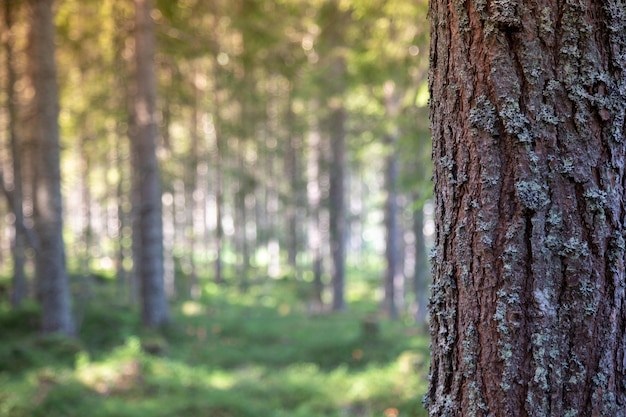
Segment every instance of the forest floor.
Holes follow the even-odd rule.
[[[310,314],[289,288],[256,288],[242,295],[237,290],[208,285],[202,300],[177,303],[172,311],[173,324],[158,332],[141,330],[137,311],[100,295],[81,304],[80,332],[75,340],[38,335],[39,310],[32,305],[13,312],[5,306],[0,308],[0,417],[188,417],[280,417],[357,416],[410,417],[427,416],[421,402],[427,383],[428,359],[428,335],[411,321],[391,321],[377,316],[375,304],[351,299],[349,312]]]

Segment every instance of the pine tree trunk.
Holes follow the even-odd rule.
[[[25,271],[26,257],[26,233],[24,220],[22,182],[22,154],[16,130],[17,116],[17,106],[15,94],[15,87],[17,80],[17,75],[14,66],[14,34],[13,21],[14,12],[11,1],[5,1],[4,6],[4,21],[6,33],[5,44],[6,74],[7,79],[6,92],[6,101],[11,158],[12,162],[12,194],[10,204],[14,217],[14,239],[12,248],[13,262],[13,286],[11,296],[11,303],[13,307],[19,307],[27,295],[27,280]]]
[[[400,258],[400,231],[398,223],[398,200],[396,185],[398,178],[398,162],[395,150],[390,148],[395,147],[396,138],[388,135],[385,140],[386,144],[390,147],[386,162],[385,171],[385,190],[387,194],[384,209],[385,243],[385,253],[386,267],[384,281],[384,309],[390,318],[397,319],[399,314],[398,295],[398,285],[401,281]]]
[[[337,102],[337,107],[331,110],[330,121],[329,125],[332,157],[330,171],[329,210],[329,222],[330,242],[333,271],[331,280],[332,288],[332,309],[337,311],[346,309],[344,292],[345,286],[345,258],[346,246],[345,242],[346,224],[346,208],[344,187],[346,158],[345,125],[346,114],[342,104]]]
[[[323,264],[322,235],[320,214],[321,208],[321,196],[322,192],[320,182],[321,143],[321,138],[319,124],[316,118],[318,107],[317,103],[313,102],[311,106],[312,119],[307,136],[307,146],[308,150],[307,155],[306,167],[307,187],[308,222],[307,227],[307,247],[311,261],[311,267],[313,275],[312,296],[311,302],[321,306],[323,302],[323,293],[324,285],[322,280]]]
[[[427,317],[429,270],[428,262],[426,258],[426,247],[423,230],[424,226],[424,218],[423,207],[414,209],[413,214],[414,255],[413,287],[416,306],[415,311],[415,319],[417,323],[425,323]]]
[[[285,174],[289,180],[286,212],[286,236],[288,256],[287,257],[287,263],[291,268],[295,277],[299,277],[299,271],[297,262],[297,258],[300,240],[298,224],[298,213],[301,190],[300,165],[298,156],[299,148],[299,141],[296,135],[294,119],[296,117],[293,110],[293,86],[290,84],[287,99],[286,121],[287,127],[287,145],[285,165]]]
[[[399,315],[399,305],[403,295],[401,290],[402,278],[400,264],[400,228],[398,222],[398,203],[397,186],[399,171],[398,155],[396,150],[399,133],[398,129],[395,125],[385,136],[384,141],[387,154],[385,160],[385,187],[386,197],[384,209],[385,243],[385,252],[386,268],[384,282],[384,309],[390,318],[396,319]],[[400,100],[393,82],[386,82],[384,88],[386,121],[393,126],[398,115]]]
[[[625,266],[625,209],[626,9],[623,1],[535,2],[499,1],[457,2],[434,1],[430,3],[431,35],[431,114],[436,202],[436,237],[431,305],[432,346],[430,380],[427,402],[431,416],[626,416],[626,351]]]
[[[346,64],[345,59],[339,54],[333,59],[329,74],[333,81],[331,85],[331,93],[328,100],[328,106],[330,111],[328,125],[330,144],[330,177],[328,202],[329,210],[329,221],[330,249],[333,268],[331,280],[332,292],[332,310],[345,310],[345,271],[346,249],[346,208],[345,185],[347,156],[346,145],[346,110],[344,106],[342,94],[345,88]]]
[[[133,114],[133,133],[132,146],[135,184],[134,213],[136,225],[133,229],[134,250],[139,252],[135,258],[137,275],[139,279],[142,308],[142,318],[144,325],[151,327],[162,325],[169,321],[169,312],[164,288],[163,233],[161,190],[158,161],[156,154],[157,143],[156,104],[156,84],[154,59],[155,41],[154,27],[151,15],[152,7],[150,0],[134,0],[135,10],[135,33],[136,87]]]
[[[60,165],[60,145],[58,119],[59,112],[58,91],[56,77],[54,30],[54,20],[51,0],[32,0],[30,4],[32,13],[31,40],[29,47],[31,68],[35,93],[34,100],[36,149],[35,154],[35,178],[34,213],[35,227],[39,241],[39,249],[36,254],[36,271],[42,305],[42,331],[47,332],[57,332],[68,335],[74,334],[74,323],[71,311],[71,298],[65,260],[65,248],[63,238],[63,226]]]

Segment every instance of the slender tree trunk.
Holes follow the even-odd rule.
[[[332,158],[330,172],[329,206],[330,222],[330,235],[331,255],[333,262],[332,287],[333,292],[332,305],[333,310],[344,310],[346,306],[344,293],[345,285],[345,262],[346,244],[345,240],[346,226],[346,210],[344,184],[345,178],[346,151],[345,134],[345,124],[346,114],[342,103],[334,103],[331,113],[329,126],[330,132]]]
[[[199,73],[194,70],[193,74],[195,79],[193,85],[193,102],[191,111],[190,130],[190,136],[191,144],[190,148],[191,158],[191,166],[187,167],[188,179],[185,189],[188,190],[186,198],[191,203],[188,209],[188,224],[186,236],[188,244],[187,250],[188,250],[187,256],[189,268],[189,295],[192,299],[196,300],[200,298],[201,292],[196,262],[196,252],[198,248],[197,242],[198,236],[196,224],[201,216],[200,203],[205,204],[205,190],[200,189],[200,171],[199,162],[200,142],[199,137],[200,109],[199,111],[201,92],[201,87],[205,87],[202,82]]]
[[[296,136],[294,119],[295,115],[293,109],[293,87],[290,83],[287,99],[286,121],[287,127],[287,148],[285,166],[285,174],[289,180],[286,210],[287,252],[288,252],[287,261],[295,277],[299,276],[297,258],[299,246],[298,211],[299,206],[301,185],[299,159],[299,141]]]
[[[215,173],[215,213],[216,233],[215,237],[216,257],[214,264],[214,282],[221,285],[224,281],[223,272],[223,261],[222,257],[224,236],[223,220],[224,202],[223,187],[224,183],[223,174],[223,140],[220,128],[220,105],[217,97],[219,93],[216,86],[214,119],[215,131],[215,157],[214,161]]]
[[[321,196],[322,192],[320,182],[321,140],[319,125],[317,121],[317,113],[318,107],[315,102],[311,107],[312,119],[311,125],[309,129],[307,141],[308,152],[307,161],[307,199],[309,211],[308,216],[308,228],[307,235],[309,256],[312,260],[313,284],[312,292],[313,292],[312,302],[322,305],[323,300],[322,296],[324,287],[322,279],[323,263],[322,237],[320,213]]]
[[[115,138],[110,160],[110,169],[114,170],[119,173],[120,179],[114,183],[110,184],[111,199],[115,202],[115,215],[117,226],[113,238],[115,242],[115,262],[117,282],[117,291],[120,299],[126,299],[131,305],[136,303],[137,299],[137,292],[134,287],[135,280],[133,280],[125,265],[129,250],[128,245],[124,243],[128,241],[127,233],[129,222],[128,211],[123,209],[126,205],[128,193],[125,189],[124,183],[121,179],[128,165],[123,163],[123,155],[125,154],[122,150],[122,139],[126,136],[117,122],[115,130]]]
[[[136,87],[133,112],[133,133],[132,146],[135,186],[134,213],[136,225],[133,229],[134,250],[139,250],[139,255],[134,257],[137,263],[136,269],[139,280],[142,306],[142,319],[145,326],[154,327],[167,323],[170,319],[164,286],[163,232],[161,190],[158,161],[156,154],[157,143],[156,104],[156,83],[154,58],[155,42],[154,27],[151,15],[152,5],[149,0],[134,0],[135,10],[135,49],[136,71],[135,77]]]
[[[12,199],[9,203],[14,215],[14,237],[12,249],[13,261],[13,286],[11,296],[11,303],[13,307],[19,307],[27,295],[27,279],[25,271],[26,257],[26,234],[22,201],[23,197],[22,186],[22,155],[16,131],[17,113],[17,106],[15,92],[15,86],[18,79],[14,65],[14,52],[13,17],[14,13],[11,1],[4,1],[4,20],[6,33],[5,44],[6,74],[7,78],[6,93],[6,102],[8,121],[8,130],[12,163]]]
[[[385,251],[386,267],[384,283],[384,309],[389,316],[394,319],[398,317],[400,307],[398,298],[402,295],[402,292],[398,293],[399,286],[402,282],[400,263],[400,229],[398,223],[398,204],[397,197],[398,164],[397,155],[394,149],[390,149],[387,158],[385,170],[385,189],[387,194],[384,211],[385,237]],[[395,147],[396,138],[388,135],[385,141],[391,148]]]
[[[422,206],[413,209],[413,218],[414,254],[413,288],[415,300],[415,319],[417,323],[425,323],[427,316],[428,294],[429,272],[428,262],[426,258],[426,247],[423,229],[424,227],[424,214]],[[415,197],[414,201],[418,200]]]
[[[433,283],[430,309],[432,342],[430,385],[427,400],[431,416],[626,416],[626,365],[625,244],[626,151],[625,142],[626,81],[626,8],[623,1],[531,2],[504,1],[484,2],[449,2],[437,0],[430,2],[431,36],[431,114],[436,202],[436,234]]]
[[[36,270],[43,311],[42,316],[42,330],[47,333],[54,332],[71,335],[75,332],[71,310],[71,298],[65,260],[65,248],[63,238],[63,226],[60,165],[60,145],[58,119],[59,107],[56,73],[54,34],[54,20],[51,0],[31,0],[32,19],[30,53],[35,94],[34,98],[36,149],[34,209],[35,227],[40,244],[36,257]]]
[[[245,159],[245,146],[244,139],[238,140],[238,151],[237,160],[239,172],[238,187],[235,200],[236,225],[238,259],[240,260],[238,266],[239,286],[242,291],[246,291],[249,285],[250,259],[247,231],[247,224],[248,220],[247,211],[247,201],[251,182],[248,177],[247,166]]]
[[[400,259],[400,228],[398,222],[398,203],[397,186],[399,171],[397,149],[397,143],[399,134],[398,128],[394,126],[385,136],[384,141],[387,153],[385,164],[385,190],[387,194],[384,208],[385,242],[385,258],[387,263],[384,282],[384,309],[389,316],[394,319],[398,318],[400,305],[403,294],[402,288],[403,280]],[[395,86],[392,82],[386,82],[384,86],[386,117],[388,123],[395,124],[399,109],[399,98]]]

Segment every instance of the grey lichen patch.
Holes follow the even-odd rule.
[[[440,166],[444,168],[449,171],[453,170],[456,164],[453,158],[452,158],[448,156],[444,156],[440,158],[439,163],[440,161]]]
[[[496,310],[493,317],[499,337],[498,344],[498,354],[504,365],[503,370],[502,378],[500,386],[503,391],[509,391],[515,382],[515,377],[517,370],[517,366],[514,361],[514,346],[513,339],[518,329],[519,324],[510,318],[513,312],[520,310],[519,288],[514,287],[508,290],[500,289],[497,293],[498,298],[496,304]]]
[[[540,395],[537,399],[534,391],[529,390],[526,399],[527,409],[531,411],[533,417],[548,417],[548,396],[544,395]]]
[[[570,157],[564,156],[566,157],[561,158],[559,166],[557,168],[557,172],[561,173],[562,175],[569,176],[573,173],[574,169],[574,160]]]
[[[529,131],[528,127],[530,123],[528,118],[521,110],[518,101],[511,98],[505,98],[501,108],[499,114],[504,124],[505,129],[508,134],[516,136],[519,142],[524,143],[531,143],[533,140],[532,136]]]
[[[577,259],[581,258],[585,259],[589,257],[590,255],[588,244],[586,241],[583,241],[576,237],[571,237],[563,243],[563,247],[559,254],[561,256],[567,257],[571,259]]]
[[[571,376],[566,382],[571,385],[575,385],[584,384],[586,380],[587,373],[587,369],[585,365],[576,355],[571,355],[569,362],[569,368],[571,372]]]
[[[487,1],[485,0],[477,0],[475,1],[474,2],[474,6],[480,17],[484,20],[488,18],[487,7]]]
[[[493,220],[483,221],[485,220],[479,220],[477,223],[477,231],[482,232],[486,232],[494,230],[497,225],[497,221]]]
[[[544,7],[540,13],[540,33],[544,36],[554,34],[554,23],[552,17],[551,9],[548,7]]]
[[[623,233],[619,231],[615,231],[611,237],[609,243],[609,252],[608,250],[609,266],[610,270],[614,273],[618,273],[621,269],[621,265],[624,261],[624,257],[626,253],[626,242],[624,238]]]
[[[548,372],[546,368],[542,367],[538,367],[535,369],[535,373],[533,377],[533,381],[538,384],[541,388],[547,391],[549,387],[548,382]]]
[[[499,184],[501,179],[501,164],[500,160],[492,155],[488,154],[489,155],[481,155],[480,182],[485,188],[492,187]]]
[[[604,10],[607,17],[606,24],[610,32],[609,38],[614,50],[613,54],[612,54],[614,62],[616,68],[626,68],[626,6],[622,0],[610,0],[603,3]]]
[[[517,181],[515,184],[517,194],[522,204],[526,207],[533,210],[538,210],[546,206],[550,201],[549,197],[543,186],[534,181]]]
[[[561,224],[563,220],[563,216],[561,211],[556,206],[552,206],[548,212],[548,216],[546,220],[547,223],[553,226],[556,226]]]
[[[542,103],[536,119],[549,125],[556,126],[560,123],[558,116],[556,116],[554,107]]]
[[[540,47],[537,40],[532,40],[525,44],[522,49],[520,62],[521,62],[524,75],[528,84],[535,86],[538,84],[543,74],[542,68],[546,66],[542,64],[541,55],[536,52],[540,49]]]
[[[468,398],[469,402],[468,413],[468,417],[477,417],[480,410],[484,413],[479,415],[485,415],[488,413],[489,409],[484,400],[483,396],[482,391],[476,381],[472,381],[469,385],[469,393]]]
[[[613,370],[607,369],[607,373],[600,371],[595,374],[592,378],[592,380],[594,387],[592,397],[596,409],[600,413],[593,415],[607,416],[615,416],[619,415],[619,407],[617,404],[615,395],[609,386],[609,378],[607,374]],[[605,364],[600,366],[606,366]]]
[[[454,3],[455,10],[458,17],[458,25],[460,32],[468,32],[470,29],[469,24],[470,22],[468,13],[466,9],[466,0],[455,0]]]
[[[591,188],[586,190],[583,194],[585,200],[586,206],[588,211],[595,213],[599,213],[604,214],[604,211],[607,205],[607,193],[604,191],[597,188]]]
[[[464,366],[464,376],[469,377],[473,376],[476,372],[478,359],[478,336],[476,327],[472,322],[465,330],[463,343],[462,341],[463,353],[462,358]]]
[[[439,159],[439,165],[447,172],[446,177],[451,184],[457,184],[457,179],[456,174],[457,168],[457,164],[455,160],[449,156],[445,155]]]
[[[436,413],[434,415],[446,416],[447,417],[452,417],[455,413],[458,408],[458,406],[455,402],[450,395],[445,395],[441,401],[437,401],[433,411],[433,409],[429,410]]]
[[[497,24],[506,28],[517,28],[521,26],[521,20],[519,16],[519,8],[520,6],[516,0],[493,0],[490,5],[490,11],[491,19]]]
[[[529,166],[532,173],[537,174],[539,173],[540,168],[541,158],[537,155],[535,151],[532,150],[530,145],[525,145],[526,149],[528,158],[530,163]]]
[[[486,132],[493,136],[498,133],[497,124],[498,119],[497,117],[495,105],[491,102],[487,96],[482,95],[477,98],[475,106],[470,109],[469,117],[469,121],[472,127]]]

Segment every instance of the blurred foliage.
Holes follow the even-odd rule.
[[[206,290],[201,300],[184,302],[176,307],[176,325],[158,332],[142,330],[132,310],[99,301],[88,304],[78,338],[73,340],[37,336],[18,324],[38,321],[38,309],[28,306],[16,311],[1,311],[0,321],[3,343],[0,350],[0,415],[4,417],[61,416],[119,417],[224,416],[379,416],[388,413],[399,416],[426,416],[420,400],[425,390],[428,361],[428,338],[412,325],[389,321],[357,310],[343,314],[311,313],[298,301],[297,286],[288,285],[286,279],[277,281],[271,291],[261,285],[253,285],[245,296],[233,289]],[[367,320],[375,320],[379,334],[372,338],[362,329]],[[372,303],[366,299],[355,299],[355,305]]]

